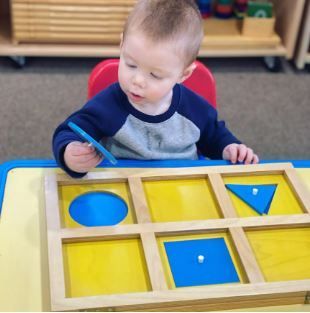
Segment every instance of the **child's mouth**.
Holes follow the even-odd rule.
[[[131,92],[129,92],[129,95],[132,100],[137,101],[142,100],[144,97],[141,96],[133,93]]]

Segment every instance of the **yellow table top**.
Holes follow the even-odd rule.
[[[0,221],[0,311],[50,311],[49,288],[46,225],[44,209],[44,186],[43,181],[46,174],[51,171],[55,171],[55,168],[15,168],[8,173],[5,190]],[[290,306],[249,309],[245,311],[310,311],[310,305],[292,305]],[[310,191],[310,169],[298,169],[296,170]]]

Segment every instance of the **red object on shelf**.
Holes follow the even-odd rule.
[[[213,14],[210,12],[208,13],[201,13],[202,18],[207,18],[211,16]]]
[[[233,11],[233,6],[231,5],[226,5],[218,4],[216,7],[216,12],[220,14],[231,14]]]

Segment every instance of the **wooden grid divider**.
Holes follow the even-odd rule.
[[[173,235],[180,235],[194,233],[201,233],[209,231],[221,231],[229,229],[242,227],[247,228],[258,229],[292,227],[306,227],[310,225],[310,214],[297,214],[289,216],[287,215],[271,216],[257,217],[239,218],[217,219],[204,220],[184,222],[173,222],[149,224],[145,224],[145,226],[148,231],[152,231],[161,236],[166,234]]]
[[[49,269],[50,289],[50,293],[53,299],[62,299],[66,298],[65,275],[64,269],[63,250],[63,245],[62,240],[58,233],[51,232],[53,233],[48,233],[48,242],[49,240],[48,251],[49,255],[53,255],[53,258],[49,262]]]
[[[244,232],[243,228],[239,227],[230,227],[229,231],[233,241],[236,249],[240,258],[241,263],[250,283],[265,282],[263,275],[257,262],[253,251]],[[223,214],[224,218],[236,218],[237,215],[222,178],[220,174],[209,174],[209,179],[217,200],[219,204]]]
[[[163,265],[161,259],[157,242],[156,238],[154,233],[149,232],[147,233],[142,233],[141,238],[143,246],[144,253],[146,260],[149,275],[153,291],[163,290],[167,290],[168,288],[164,272]]]
[[[168,289],[164,273],[162,262],[160,257],[159,250],[156,238],[154,232],[148,232],[146,233],[141,233],[141,239],[148,270],[149,275],[152,287],[152,290],[166,290]],[[151,218],[149,209],[145,195],[142,180],[136,177],[129,178],[128,177],[128,182],[132,200],[138,223],[140,224],[147,223],[151,223]]]
[[[70,178],[67,174],[57,173],[57,182],[61,185],[75,185],[105,182],[120,182],[127,181],[128,178],[139,178],[144,181],[165,180],[169,179],[172,180],[186,178],[184,179],[199,178],[203,178],[207,175],[215,173],[216,174],[221,174],[221,176],[229,176],[236,175],[240,176],[245,175],[265,175],[274,175],[283,174],[285,169],[294,169],[291,163],[278,163],[274,164],[245,165],[223,166],[209,166],[187,168],[182,170],[182,168],[149,168],[151,169],[135,168],[115,169],[111,170],[90,172],[81,179],[76,179]]]
[[[260,268],[256,260],[254,253],[244,232],[243,228],[237,227],[239,228],[229,228],[229,231],[241,261],[245,272],[248,278],[250,283],[255,283],[266,282]]]
[[[236,212],[228,193],[222,178],[220,174],[214,173],[208,175],[209,180],[218,203],[223,215],[223,217],[228,218],[236,218],[237,216]]]
[[[263,303],[267,299],[273,300],[273,305],[279,305],[286,301],[285,304],[303,303],[310,286],[310,280],[263,283],[253,284],[228,285],[206,286],[182,288],[179,290],[172,290],[156,291],[141,293],[132,293],[121,295],[91,296],[92,297],[60,299],[54,306],[54,310],[58,311],[69,310],[82,310],[88,308],[102,308],[113,311],[134,311],[138,309],[150,310],[152,308],[162,311],[182,305],[186,305],[192,308],[190,311],[194,311],[196,307],[199,303],[207,305],[209,303],[216,303],[219,305],[212,308],[216,309],[225,303],[226,310],[229,306],[230,301],[239,302],[238,308],[242,307],[243,300],[255,303],[257,307],[262,299]],[[252,307],[255,305],[246,305],[246,307]],[[298,302],[294,299],[298,296]]]
[[[157,180],[172,179],[172,180],[184,178],[188,179],[195,178],[202,178],[206,175],[216,173],[216,174],[220,173],[222,177],[223,176],[246,176],[250,174],[253,175],[274,175],[283,174],[284,170],[293,168],[292,163],[277,163],[273,164],[245,165],[223,166],[212,166],[196,167],[188,168],[184,171],[179,168],[166,168],[150,169],[143,171],[139,171],[131,176],[135,177],[139,177],[144,180]],[[92,173],[95,175],[97,173]]]
[[[310,225],[310,214],[297,214],[289,216],[288,215],[240,218],[216,219],[194,221],[178,222],[153,223],[135,224],[127,224],[115,226],[109,226],[86,228],[64,228],[60,230],[61,238],[66,241],[82,241],[97,240],[106,238],[111,239],[121,238],[125,236],[132,237],[137,237],[141,234],[151,232],[159,236],[169,235],[169,236],[189,234],[199,234],[207,232],[222,231],[231,228],[237,228],[242,227],[256,229],[291,227],[306,227]]]
[[[74,179],[65,174],[57,174],[56,180],[57,179],[58,186],[75,185],[86,185],[91,184],[110,183],[123,183],[128,181],[127,176],[117,172],[106,172],[104,176],[102,173],[90,173],[88,174],[84,177],[80,179]]]
[[[50,174],[45,177],[45,191],[46,189],[45,196],[45,210],[46,214],[47,226],[48,231],[59,231],[61,228],[60,207],[59,209],[58,192],[57,178],[56,174]]]
[[[284,176],[285,176],[290,186],[302,207],[305,213],[310,213],[310,194],[306,187],[301,181],[297,175],[296,171],[293,169],[286,169],[284,172]]]
[[[187,303],[180,304],[176,306],[167,304],[164,306],[160,306],[153,307],[145,305],[143,308],[135,307],[130,308],[131,311],[141,311],[156,312],[160,311],[169,312],[189,312],[194,311],[198,312],[215,311],[227,311],[227,303],[222,300],[210,299],[207,301],[192,301],[191,304]],[[257,298],[253,299],[250,298],[241,302],[237,299],[231,298],[226,300],[229,302],[229,308],[234,309],[251,308],[264,307],[280,305],[290,305],[303,303],[305,298],[305,292],[299,292],[292,294],[283,294],[278,297],[272,297],[268,296],[262,297],[257,302]],[[117,311],[123,311],[121,308]]]
[[[136,177],[129,177],[128,180],[129,187],[131,194],[131,196],[137,219],[138,223],[151,223],[151,220],[150,213],[145,195],[143,185],[141,179]]]
[[[60,236],[61,222],[59,206],[57,182],[55,174],[51,174],[46,176],[45,181],[45,188],[46,192],[45,201],[45,208],[47,223],[48,254],[53,258],[49,257],[49,267],[50,289],[50,294],[53,299],[60,299],[65,298],[66,294],[65,290],[64,269],[62,250],[62,241]]]

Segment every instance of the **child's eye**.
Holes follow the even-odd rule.
[[[135,68],[138,67],[132,64],[127,63],[126,65],[130,68]]]
[[[153,73],[151,73],[151,76],[156,79],[160,80],[162,78],[157,75]]]

